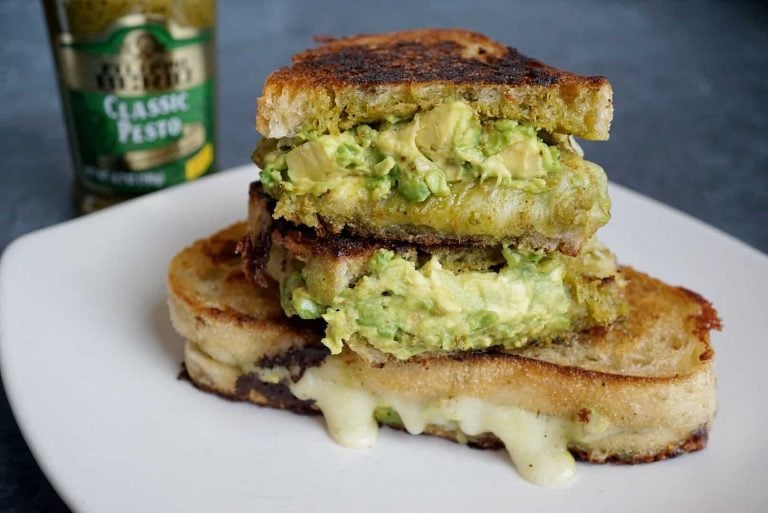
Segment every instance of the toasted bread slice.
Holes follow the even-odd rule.
[[[244,361],[255,361],[268,356],[278,355],[317,340],[317,324],[287,320],[280,306],[279,294],[276,286],[262,288],[254,294],[254,287],[243,275],[239,256],[235,254],[235,247],[244,234],[244,226],[240,223],[219,232],[208,239],[199,241],[176,256],[169,270],[168,279],[170,311],[174,325],[192,329],[198,334],[201,341],[208,340],[216,344],[202,347],[206,352],[223,363],[234,364]]]
[[[506,447],[519,471],[535,482],[552,482],[568,476],[568,450],[577,458],[593,462],[651,462],[704,448],[716,407],[714,353],[709,341],[709,331],[720,327],[716,312],[704,298],[685,289],[672,287],[630,268],[624,268],[630,312],[627,318],[608,327],[574,334],[557,343],[507,352],[471,352],[371,366],[351,352],[332,357],[318,342],[322,332],[314,325],[298,328],[280,315],[275,291],[249,285],[244,278],[232,248],[246,230],[241,223],[183,250],[171,263],[168,280],[172,318],[177,331],[188,340],[185,354],[186,376],[200,388],[234,399],[305,413],[323,412],[333,438],[346,445],[369,445],[375,436],[374,419],[411,432],[431,434],[481,447]]]
[[[320,38],[321,46],[294,55],[292,65],[273,72],[268,78],[258,102],[257,129],[267,138],[291,137],[303,130],[337,133],[358,124],[376,122],[391,116],[406,118],[418,111],[432,108],[445,101],[464,99],[482,116],[528,121],[539,129],[597,140],[607,140],[613,112],[611,86],[605,77],[578,75],[553,68],[477,33],[459,29],[424,29],[371,35],[360,35],[338,39]]]

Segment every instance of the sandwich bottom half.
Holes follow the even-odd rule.
[[[381,362],[373,365],[349,350],[333,356],[320,342],[324,329],[320,323],[294,321],[283,316],[276,288],[254,288],[244,276],[234,248],[246,229],[239,223],[190,246],[177,255],[170,266],[168,282],[171,317],[177,331],[187,339],[182,374],[198,388],[231,399],[307,414],[323,414],[330,436],[340,444],[357,448],[374,445],[379,423],[416,434],[431,434],[479,448],[505,448],[520,475],[533,482],[547,484],[567,481],[575,471],[574,458],[595,463],[636,463],[657,461],[704,448],[716,409],[716,383],[709,331],[720,327],[716,312],[704,298],[683,288],[672,287],[628,267],[620,268],[627,282],[628,316],[609,326],[573,333],[555,342],[508,351],[486,350]]]

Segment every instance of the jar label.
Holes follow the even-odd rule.
[[[62,38],[60,48],[60,65],[66,105],[70,110],[71,131],[81,167],[78,171],[83,184],[95,193],[131,195],[149,192],[197,178],[213,170],[214,158],[214,58],[210,31],[189,30],[153,21],[141,15],[128,15],[112,25],[106,36],[97,39],[75,40],[66,33]]]

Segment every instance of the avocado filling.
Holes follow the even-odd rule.
[[[280,189],[299,195],[319,196],[331,190],[340,188],[345,180],[351,177],[363,178],[364,186],[375,201],[396,193],[410,202],[421,203],[431,196],[448,196],[452,183],[478,181],[540,194],[547,189],[547,175],[562,172],[558,147],[546,144],[531,124],[505,119],[481,121],[477,113],[465,102],[453,101],[416,115],[410,120],[392,120],[373,125],[360,125],[336,135],[303,134],[292,139],[268,140],[260,150],[263,169],[260,177],[269,193]]]
[[[502,249],[503,263],[484,270],[457,268],[434,255],[427,259],[400,255],[384,248],[374,251],[360,277],[352,280],[331,299],[317,287],[308,285],[323,282],[311,274],[311,264],[287,274],[281,278],[281,300],[286,313],[307,319],[322,318],[327,322],[325,337],[322,341],[334,354],[339,354],[346,343],[355,351],[364,351],[369,348],[404,359],[427,352],[476,350],[496,346],[513,349],[534,341],[548,341],[570,331],[611,322],[622,313],[623,305],[620,280],[613,255],[602,245],[591,241],[578,257],[507,248]]]

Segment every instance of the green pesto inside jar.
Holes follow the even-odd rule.
[[[215,0],[63,0],[69,26],[69,31],[76,37],[87,37],[101,34],[114,22],[124,16],[131,14],[140,14],[157,16],[183,27],[201,28],[212,27],[215,22]]]

